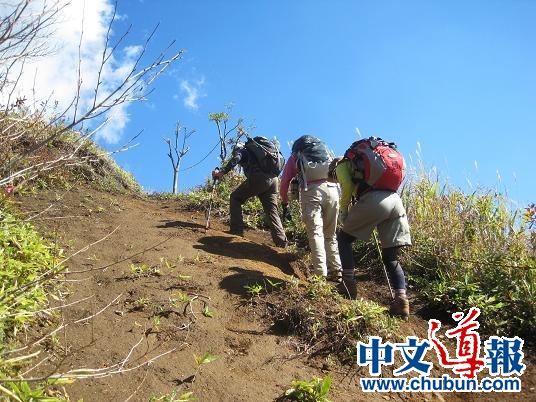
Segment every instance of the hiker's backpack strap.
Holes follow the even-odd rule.
[[[333,159],[333,155],[324,142],[316,137],[308,135],[305,135],[297,139],[293,145],[292,150],[297,159],[297,169],[299,173],[299,177],[303,188],[307,191],[307,183],[329,179],[329,168],[330,164]]]

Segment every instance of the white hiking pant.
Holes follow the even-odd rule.
[[[307,184],[309,189],[305,190],[301,189],[301,200],[302,218],[306,226],[309,243],[311,251],[311,257],[313,268],[313,274],[324,276],[341,271],[341,266],[336,237],[337,220],[339,209],[339,191],[338,184],[329,182]]]

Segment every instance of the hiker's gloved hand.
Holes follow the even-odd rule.
[[[283,217],[283,221],[285,222],[289,222],[292,220],[292,216],[288,207],[288,203],[283,203],[282,205]]]
[[[348,215],[348,211],[343,211],[342,209],[339,213],[338,222],[339,224],[343,225]]]
[[[220,180],[223,175],[223,173],[222,171],[218,169],[214,169],[212,172],[212,176],[213,180]]]

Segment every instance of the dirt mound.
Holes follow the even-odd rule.
[[[44,342],[49,357],[27,375],[37,376],[87,367],[93,379],[79,380],[65,389],[73,400],[83,397],[85,401],[145,401],[176,390],[179,394],[190,390],[199,401],[271,401],[281,396],[294,380],[329,374],[334,378],[330,399],[337,401],[382,401],[386,399],[417,400],[480,400],[476,395],[362,394],[357,385],[358,372],[355,365],[341,366],[322,357],[313,358],[308,354],[303,341],[269,322],[246,296],[252,285],[265,281],[278,282],[287,280],[289,275],[298,274],[287,254],[272,247],[267,233],[250,231],[243,239],[223,233],[227,228],[216,222],[205,234],[203,213],[180,211],[174,202],[150,200],[86,189],[73,188],[60,194],[53,191],[41,193],[36,197],[20,199],[22,209],[29,212],[45,211],[35,219],[43,231],[60,240],[70,258],[67,263],[69,270],[62,285],[69,294],[65,304],[75,303],[60,310],[54,325],[63,327]],[[427,322],[414,315],[403,330],[423,337]],[[387,294],[373,278],[363,278],[363,291],[374,297]],[[50,330],[41,328],[30,334],[30,340],[37,339]],[[520,395],[508,395],[509,400],[529,400],[530,392]],[[524,375],[524,387],[535,381]]]

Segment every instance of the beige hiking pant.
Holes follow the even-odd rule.
[[[337,272],[341,271],[341,266],[336,237],[336,231],[339,208],[339,191],[338,184],[327,182],[315,183],[308,184],[308,190],[301,190],[301,200],[302,218],[306,226],[309,243],[311,251],[311,256],[313,267],[313,274],[325,276]]]
[[[381,244],[383,248],[387,248],[411,245],[411,240],[410,229],[405,209],[399,195],[395,192],[379,190],[373,190],[362,195],[357,202],[350,209],[342,230],[360,240],[369,240],[375,226],[377,228]]]

